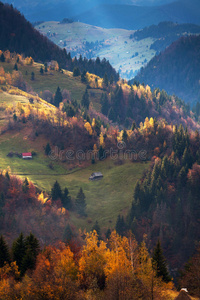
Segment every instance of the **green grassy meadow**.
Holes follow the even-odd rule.
[[[138,70],[155,55],[155,51],[149,48],[154,41],[151,37],[140,41],[137,41],[128,37],[135,32],[134,31],[121,29],[107,29],[78,22],[66,24],[61,24],[58,22],[49,21],[51,22],[45,22],[36,26],[38,30],[49,38],[55,43],[61,47],[65,47],[67,51],[76,53],[77,55],[82,54],[84,57],[84,43],[87,42],[91,43],[91,42],[95,43],[96,41],[101,42],[101,46],[93,50],[93,58],[98,56],[102,59],[104,57],[109,60],[112,65],[117,71],[120,70],[123,78],[127,78],[126,72],[134,71],[133,73]],[[138,55],[133,57],[137,51]]]
[[[41,92],[45,90],[49,90],[53,93],[55,93],[58,86],[62,89],[61,90],[65,89],[69,90],[72,99],[74,99],[80,102],[81,99],[86,87],[85,84],[81,83],[80,78],[73,77],[72,72],[66,71],[63,73],[56,71],[52,70],[47,73],[41,75],[40,68],[44,65],[37,63],[32,64],[34,65],[22,65],[18,64],[18,69],[23,75],[24,80],[28,83],[39,96],[41,96]],[[13,62],[9,63],[3,62],[5,63],[0,63],[0,66],[4,67],[5,72],[9,72],[12,73],[14,66]],[[31,73],[34,72],[35,76],[35,80],[31,80]]]
[[[142,175],[144,170],[148,167],[148,163],[134,163],[126,161],[121,165],[117,165],[116,162],[109,159],[84,168],[78,168],[71,170],[67,169],[67,166],[61,162],[52,161],[44,155],[43,145],[45,145],[45,141],[39,138],[36,142],[31,141],[25,136],[23,132],[10,132],[0,136],[0,170],[9,169],[12,174],[18,175],[23,179],[26,177],[41,189],[50,192],[51,188],[56,180],[59,182],[62,188],[67,187],[74,200],[81,186],[82,187],[86,197],[88,217],[81,218],[74,212],[70,214],[72,223],[79,228],[91,229],[97,219],[102,228],[114,228],[118,214],[126,214],[131,205],[134,187],[137,181]],[[38,154],[31,160],[24,160],[18,157],[7,157],[7,154],[11,151],[20,153],[33,150]],[[100,171],[104,176],[102,180],[96,181],[90,181],[89,178],[93,171]],[[53,163],[54,170],[49,168],[49,162]]]
[[[57,179],[63,189],[67,187],[71,196],[74,201],[81,186],[86,196],[87,208],[87,217],[79,217],[75,211],[70,213],[71,221],[77,228],[90,230],[97,220],[102,230],[115,227],[118,214],[126,214],[130,208],[133,197],[133,192],[137,179],[141,178],[144,171],[148,167],[148,163],[134,163],[129,161],[125,161],[120,165],[110,159],[85,166],[75,167],[71,168],[71,166],[68,162],[54,161],[44,155],[44,147],[48,141],[42,136],[32,136],[32,128],[30,124],[26,122],[26,126],[19,130],[16,129],[7,131],[0,135],[0,169],[4,170],[8,169],[12,174],[19,176],[23,179],[26,177],[34,183],[41,190],[50,192],[53,185]],[[19,102],[23,104],[29,102],[28,98],[24,96],[11,95],[6,92],[0,91],[0,126],[5,124],[7,120],[6,111],[6,107],[10,105],[15,105]],[[20,67],[24,75],[27,70],[38,70],[38,82],[32,82],[39,91],[44,84],[39,73],[39,65],[34,64],[34,66]],[[44,88],[52,89],[52,85],[57,86],[59,80],[59,76],[64,78],[69,84],[69,76],[59,73],[54,76],[50,77],[50,81],[46,81]],[[24,160],[16,156],[10,157],[6,156],[10,152],[31,152],[32,150],[37,154],[30,160]],[[96,109],[100,109],[100,101],[101,91],[90,89],[92,103]],[[101,171],[104,177],[99,181],[89,181],[89,176],[95,171]],[[84,87],[79,80],[71,78],[77,90],[76,92],[81,94]],[[12,69],[12,64],[7,64],[6,72]],[[40,103],[36,105],[44,105],[46,104]],[[50,162],[54,169],[50,168]],[[57,81],[54,81],[57,75]],[[59,85],[62,87],[59,81]]]

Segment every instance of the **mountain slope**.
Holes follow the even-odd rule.
[[[102,5],[93,8],[88,11],[78,15],[74,18],[76,20],[98,26],[109,28],[114,28],[135,29],[139,29],[153,24],[157,24],[163,21],[169,21],[181,23],[191,23],[200,24],[200,8],[197,0],[188,1],[190,0],[184,0],[182,1],[177,1],[166,5],[150,7],[145,7],[130,5]]]
[[[199,99],[200,95],[199,85],[200,71],[200,36],[190,36],[188,37],[183,37],[178,40],[168,47],[164,52],[157,56],[152,59],[145,68],[143,68],[135,78],[135,79],[148,84],[153,87],[159,87],[160,89],[164,89],[169,93],[174,93],[188,102],[193,103]]]
[[[34,60],[42,62],[48,62],[52,60],[57,61],[60,67],[73,71],[74,67],[79,67],[82,73],[85,70],[100,76],[103,77],[106,72],[109,78],[110,78],[112,74],[114,80],[118,80],[118,74],[106,60],[97,63],[94,61],[82,60],[81,62],[76,60],[72,61],[70,54],[71,53],[67,53],[65,49],[64,50],[60,48],[37,31],[20,13],[20,12],[9,5],[5,5],[0,1],[0,50],[8,50],[22,54],[26,56],[31,56]]]

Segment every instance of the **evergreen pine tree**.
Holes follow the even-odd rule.
[[[51,151],[51,148],[49,143],[47,143],[45,147],[45,155],[49,155]]]
[[[43,75],[44,74],[44,70],[42,66],[41,66],[40,70],[40,74]]]
[[[58,86],[55,94],[54,101],[54,105],[57,107],[59,107],[60,101],[61,103],[63,99],[61,91],[59,86]]]
[[[137,128],[136,123],[137,122],[133,121],[131,129],[133,131]]]
[[[109,239],[111,235],[111,232],[110,227],[106,232],[106,239]]]
[[[181,191],[186,185],[187,181],[187,173],[185,167],[182,167],[178,175],[178,186]]]
[[[15,112],[13,115],[13,119],[16,123],[17,119],[17,116]]]
[[[101,236],[100,226],[99,225],[97,220],[92,228],[92,232],[94,229],[97,233],[99,240]]]
[[[110,80],[110,84],[112,85],[114,81],[113,75],[111,75]]]
[[[81,75],[81,82],[83,83],[87,83],[87,78],[86,74],[87,74],[86,70],[84,70]]]
[[[125,234],[126,228],[126,226],[123,215],[122,218],[119,214],[117,220],[116,225],[116,231],[119,235],[123,236]]]
[[[122,139],[126,144],[128,140],[128,135],[126,130],[124,128],[123,132]]]
[[[3,62],[5,62],[5,57],[3,53],[2,53],[0,57],[0,61]]]
[[[39,253],[40,248],[38,239],[31,233],[30,232],[29,237],[28,235],[25,239],[25,244],[26,250],[29,249],[30,249],[32,253],[34,258],[35,258],[35,262],[37,257],[37,256]]]
[[[102,146],[102,144],[99,149],[98,156],[100,161],[101,160],[102,160],[106,158],[105,155],[105,151]]]
[[[15,63],[14,68],[14,70],[18,71],[18,68],[17,63]]]
[[[22,261],[24,257],[26,248],[25,245],[25,241],[23,233],[21,233],[17,239],[13,242],[12,249],[12,253],[13,261],[16,261],[17,265],[19,269],[20,270],[21,270],[22,262]]]
[[[4,266],[5,262],[8,262],[9,264],[10,260],[10,255],[8,246],[2,235],[0,237],[0,268]]]
[[[108,115],[109,107],[110,107],[108,99],[106,92],[105,94],[102,94],[102,98],[101,103],[102,104],[101,111],[103,114],[107,116]]]
[[[76,77],[80,76],[81,75],[80,70],[78,67],[75,67],[73,70],[73,76]]]
[[[158,239],[158,241],[155,248],[154,248],[152,260],[153,264],[154,269],[155,267],[157,277],[162,277],[162,280],[166,282],[168,282],[172,279],[171,278],[167,269],[166,261],[164,255],[163,256],[163,251],[161,247],[160,241]]]
[[[32,252],[30,248],[26,249],[25,255],[24,255],[21,266],[20,271],[21,276],[23,276],[28,269],[34,269],[35,263],[35,259]]]
[[[117,118],[116,114],[113,109],[112,106],[109,110],[108,114],[108,118],[112,121],[115,122]]]
[[[70,197],[69,192],[67,188],[65,188],[64,191],[62,198],[62,204],[65,209],[70,210],[72,209],[71,195]]]
[[[70,225],[68,224],[65,228],[63,236],[63,241],[67,244],[70,242],[73,236],[73,235]]]
[[[192,167],[193,161],[193,160],[190,149],[189,147],[186,147],[183,154],[182,159],[182,163],[185,167],[190,169]]]
[[[87,108],[88,110],[89,106],[90,103],[88,90],[86,88],[85,92],[82,97],[81,104],[83,106]]]
[[[75,203],[78,213],[82,216],[86,216],[86,211],[85,213],[86,205],[85,196],[81,187],[78,193],[76,198]]]
[[[29,189],[29,183],[27,178],[25,178],[23,183],[22,186],[22,191],[25,193],[27,193]]]
[[[62,199],[62,191],[59,183],[56,181],[53,186],[51,190],[51,196],[53,201],[56,201],[58,199]]]
[[[45,63],[44,66],[45,67],[44,71],[47,72],[48,72],[47,63]]]
[[[8,171],[7,170],[5,176],[9,182],[10,179],[10,176]]]
[[[25,238],[25,243],[24,241],[25,247],[25,251],[24,255],[22,259],[20,271],[21,271],[21,276],[23,276],[28,269],[33,270],[35,267],[37,256],[39,253],[40,248],[39,246],[39,242],[35,236],[31,233],[30,234],[30,235]]]
[[[103,80],[103,84],[107,87],[108,87],[108,82],[109,84],[108,79],[107,73],[105,73],[104,76]]]

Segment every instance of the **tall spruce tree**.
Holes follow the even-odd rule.
[[[57,107],[59,107],[60,101],[61,103],[63,99],[61,91],[59,86],[58,86],[55,94],[54,101],[54,105]]]
[[[23,233],[21,233],[17,239],[13,242],[12,249],[12,257],[14,262],[15,260],[19,269],[20,270],[21,270],[23,258],[24,258],[26,249],[25,244],[25,239]]]
[[[45,147],[45,155],[49,155],[51,151],[51,148],[49,143],[47,143]]]
[[[22,186],[22,191],[25,193],[27,193],[29,189],[29,183],[27,178],[25,178]]]
[[[83,106],[88,109],[89,107],[90,102],[89,98],[89,94],[87,89],[86,88],[85,92],[82,97],[81,104]]]
[[[53,201],[56,201],[58,199],[62,199],[62,191],[59,183],[57,182],[59,181],[56,181],[53,186],[51,190],[51,196]]]
[[[124,217],[119,215],[118,216],[116,224],[116,231],[119,235],[123,236],[125,233],[127,228],[126,224],[124,220]]]
[[[105,73],[104,76],[103,80],[103,84],[107,87],[108,87],[108,82],[109,84],[107,73]]]
[[[86,207],[85,195],[82,189],[81,187],[78,193],[76,198],[75,203],[78,213],[82,216],[86,216],[86,211],[85,213]]]
[[[0,61],[3,62],[5,62],[5,57],[3,53],[2,53],[0,57]]]
[[[154,269],[155,267],[157,277],[162,277],[162,280],[166,282],[172,281],[171,280],[171,278],[167,269],[167,266],[165,258],[163,254],[163,250],[162,250],[160,241],[158,239],[158,241],[154,249],[153,254],[152,261]]]
[[[101,106],[102,104],[101,111],[102,113],[107,116],[108,114],[108,113],[110,106],[107,95],[105,92],[103,95],[102,93]]]
[[[70,197],[69,192],[67,188],[65,188],[63,194],[62,199],[62,203],[63,207],[67,209],[68,210],[70,210],[72,208],[71,195]]]
[[[28,269],[33,270],[35,267],[37,256],[39,253],[40,248],[39,246],[39,242],[35,236],[31,233],[25,239],[25,253],[22,260],[21,267],[20,272],[21,270],[21,275],[23,276]]]
[[[86,74],[87,74],[86,70],[84,70],[81,75],[81,82],[83,83],[87,83],[87,78]]]
[[[97,233],[99,240],[101,237],[101,232],[100,227],[98,223],[98,221],[96,221],[92,228],[92,232],[94,229]]]
[[[0,268],[4,266],[5,263],[9,263],[10,261],[10,255],[8,246],[5,240],[4,239],[4,238],[1,234],[0,239]]]

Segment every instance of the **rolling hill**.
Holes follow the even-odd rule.
[[[193,0],[191,1],[187,0],[183,0],[160,6],[149,7],[145,7],[130,5],[101,5],[93,8],[83,13],[76,16],[73,20],[78,20],[82,22],[106,28],[121,28],[133,30],[140,29],[153,24],[156,25],[163,21],[169,21],[181,23],[189,23],[200,24],[200,8],[198,0]]]
[[[107,29],[79,22],[67,23],[60,23],[55,21],[53,22],[45,22],[38,25],[35,28],[50,39],[56,44],[70,52],[72,57],[81,55],[85,57],[94,59],[99,56],[102,60],[105,57],[120,75],[122,78],[131,79],[141,67],[155,55],[156,51],[150,48],[155,39],[147,38],[140,41],[130,39],[130,36],[135,32],[122,29]]]
[[[112,67],[109,62],[105,60],[96,64],[96,61],[90,61],[90,62],[86,59],[81,62],[77,60],[73,62],[69,52],[68,54],[65,49],[62,49],[49,40],[49,39],[41,34],[22,16],[18,10],[14,9],[12,5],[4,4],[0,1],[0,46],[1,50],[8,50],[12,52],[20,53],[26,56],[30,56],[35,60],[39,62],[49,62],[53,60],[58,62],[59,66],[68,70],[73,71],[74,67],[78,67],[82,73],[85,70],[100,76],[103,77],[106,72],[109,78],[113,76],[114,81],[118,79],[118,74]]]
[[[108,29],[79,22],[66,23],[64,22],[57,22],[46,22],[38,24],[35,28],[54,42],[54,43],[70,52],[72,57],[81,55],[89,59],[99,57],[108,59],[111,64],[119,73],[121,77],[129,80],[133,78],[142,66],[145,66],[148,61],[157,53],[163,50],[173,42],[182,36],[186,36],[192,34],[200,33],[200,26],[192,24],[178,24],[170,22],[163,22],[156,25],[152,25],[141,30],[135,31],[120,29]]]
[[[199,99],[200,95],[199,85],[200,71],[200,36],[195,36],[183,37],[178,40],[171,45],[163,52],[154,58],[148,63],[146,67],[141,70],[135,79],[148,84],[153,87],[158,87],[161,89],[165,89],[168,93],[177,95],[193,105]]]

